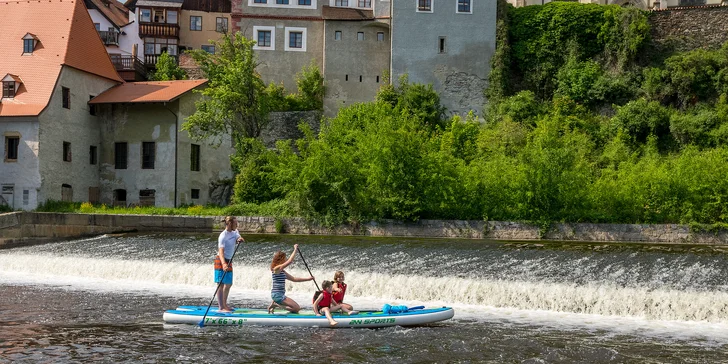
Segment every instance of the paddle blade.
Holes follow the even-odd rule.
[[[199,327],[202,328],[204,327],[204,317],[198,324]]]

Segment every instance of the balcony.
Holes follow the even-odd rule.
[[[154,54],[145,54],[144,57],[144,63],[147,68],[155,68],[158,58],[162,55]],[[179,63],[179,59],[177,55],[169,55],[176,61],[174,62]]]
[[[140,37],[172,37],[179,38],[179,24],[155,23],[139,23],[139,33]]]
[[[106,46],[107,45],[119,45],[119,34],[121,34],[117,31],[115,30],[113,31],[98,31],[100,37]]]
[[[141,81],[146,80],[147,75],[146,70],[141,60],[130,55],[110,54],[110,56],[112,63],[121,77],[126,81]]]

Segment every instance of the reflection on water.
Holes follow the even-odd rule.
[[[728,353],[728,291],[724,278],[728,273],[725,252],[718,247],[622,245],[505,244],[489,242],[409,239],[250,236],[236,256],[235,283],[230,300],[238,307],[260,307],[266,305],[270,286],[269,259],[278,248],[288,251],[298,242],[319,282],[344,269],[350,289],[346,299],[361,308],[378,308],[384,303],[448,305],[456,307],[455,319],[433,326],[371,330],[342,330],[278,327],[206,328],[162,324],[162,311],[184,304],[207,304],[213,292],[211,258],[215,249],[215,236],[206,236],[140,235],[114,236],[0,251],[0,361],[149,361],[214,362],[234,360],[250,362],[325,360],[344,362],[540,362],[555,363],[696,362],[722,362]],[[309,305],[312,283],[289,284],[289,294],[305,306]],[[305,276],[305,268],[298,262],[290,273]]]

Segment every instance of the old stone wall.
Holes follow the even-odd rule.
[[[534,225],[516,222],[509,222],[449,220],[421,220],[412,224],[390,220],[354,225],[349,224],[330,228],[312,224],[300,218],[286,218],[242,216],[238,218],[240,232],[244,234],[289,234],[398,237],[478,239],[513,241],[551,241],[683,244],[728,244],[728,231],[706,232],[694,232],[686,225],[663,224],[659,225],[622,224],[555,224],[546,230]],[[168,216],[79,214],[14,212],[0,215],[0,245],[14,245],[113,233],[136,232],[196,232],[208,233],[224,229],[224,216]]]
[[[658,48],[680,51],[685,51],[700,48],[708,48],[712,49],[719,48],[724,42],[728,41],[728,6],[710,6],[687,8],[674,8],[650,12],[649,19],[651,26],[651,36],[654,43]]]
[[[270,122],[264,129],[261,134],[261,138],[265,146],[269,148],[274,148],[277,140],[282,140],[287,139],[294,140],[303,137],[303,135],[297,126],[303,121],[310,126],[316,135],[320,129],[321,111],[292,111],[290,112],[275,112],[270,114]]]

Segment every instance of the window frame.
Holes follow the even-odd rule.
[[[228,33],[229,27],[229,22],[228,18],[224,17],[216,17],[216,32],[221,33]],[[224,23],[224,27],[221,27],[222,23],[223,23]],[[221,22],[221,20],[224,20],[224,22]]]
[[[343,35],[342,31],[338,30],[335,30],[334,39],[336,41],[341,41],[343,36]]]
[[[457,0],[456,3],[456,13],[459,14],[473,14],[473,2],[472,0]],[[467,1],[467,4],[469,11],[460,11],[461,5],[462,2],[466,2]]]
[[[357,41],[365,41],[365,35],[363,31],[359,31],[361,32],[357,32]]]
[[[2,81],[2,95],[0,98],[10,98],[10,99],[14,98],[16,94],[15,85],[15,81]]]
[[[124,170],[128,169],[128,142],[115,142],[114,155],[114,170]],[[121,160],[120,151],[120,146],[123,146],[123,160]]]
[[[201,45],[201,49],[204,51],[205,51],[210,54],[215,54],[216,50],[215,45]],[[212,50],[212,52],[209,51]]]
[[[415,3],[416,7],[416,12],[421,13],[433,13],[434,11],[434,0],[413,0],[417,3]],[[429,10],[428,8],[422,7],[419,5],[423,2],[429,2]]]
[[[201,149],[200,145],[196,144],[191,144],[190,155],[190,171],[199,172],[201,169],[200,160],[201,162]]]
[[[276,30],[275,26],[253,26],[254,39],[257,41],[253,48],[255,50],[275,50],[275,44]],[[269,47],[261,46],[257,43],[258,35],[260,31],[269,31],[271,34],[271,44]]]
[[[200,16],[190,15],[190,31],[202,31],[203,24],[202,23],[202,16]],[[195,26],[193,29],[193,20],[195,18],[199,19],[199,29],[195,29],[198,28]],[[198,23],[194,23],[196,26],[197,24]]]
[[[307,28],[299,27],[285,27],[285,41],[284,50],[287,51],[302,52],[306,52],[307,46]],[[292,33],[301,33],[301,47],[290,47],[290,38]]]
[[[384,32],[377,32],[377,41],[380,42],[384,42],[385,40],[385,36]]]
[[[155,169],[156,153],[156,142],[141,142],[141,169]]]
[[[142,22],[147,23],[151,23],[152,17],[152,9],[140,8],[139,17],[139,21]],[[147,16],[147,20],[144,20],[145,16],[144,13],[145,11],[148,12]]]
[[[98,162],[98,150],[97,146],[93,145],[89,145],[89,164],[92,165],[96,165]]]
[[[284,4],[277,3],[277,0],[247,0],[248,7],[262,7],[275,8],[296,9],[300,9],[317,10],[317,0],[305,0],[302,5],[301,0],[288,0],[288,3]]]
[[[62,160],[65,162],[72,162],[72,149],[71,142],[63,141],[63,143]]]
[[[5,135],[5,147],[4,162],[17,162],[19,158],[19,154],[20,136],[18,135]],[[11,145],[11,140],[15,140],[14,145],[15,146]],[[11,158],[11,152],[14,154],[15,158]]]
[[[35,40],[31,38],[27,38],[29,39],[23,39],[23,54],[32,54],[34,50]]]
[[[191,189],[191,194],[190,198],[194,200],[199,199],[200,193],[200,189]]]
[[[71,96],[70,92],[70,88],[69,88],[62,86],[62,107],[66,109],[71,109],[70,100],[70,96]]]

